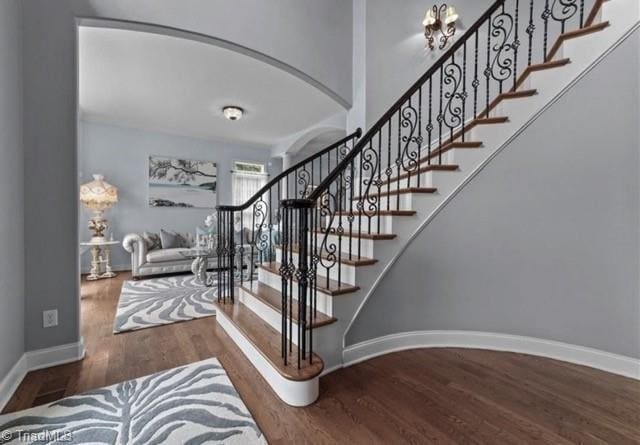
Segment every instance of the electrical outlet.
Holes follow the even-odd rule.
[[[46,328],[53,327],[58,325],[58,309],[54,309],[52,310],[43,311],[43,327]]]

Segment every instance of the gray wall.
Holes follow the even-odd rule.
[[[105,214],[110,223],[110,231],[115,239],[122,240],[127,233],[141,233],[146,230],[158,232],[161,228],[193,233],[196,226],[201,225],[207,215],[213,213],[214,209],[190,209],[154,208],[148,206],[148,155],[155,155],[183,157],[189,159],[209,160],[217,162],[218,178],[218,203],[223,204],[232,204],[232,186],[231,171],[234,160],[256,161],[266,164],[270,174],[278,174],[281,169],[281,160],[271,159],[269,148],[242,146],[226,142],[189,138],[110,125],[81,121],[78,154],[79,184],[92,180],[92,174],[99,173],[104,174],[108,182],[119,187],[119,202]],[[91,236],[86,226],[92,212],[81,206],[78,222],[81,240],[88,240]],[[130,266],[130,255],[119,245],[113,251],[113,266],[120,268]],[[85,252],[82,258],[82,271],[88,271],[91,256]]]
[[[24,352],[24,238],[23,226],[24,222],[23,192],[24,188],[22,108],[22,85],[21,32],[20,0],[5,0],[0,3],[0,203],[0,261],[0,380],[4,377]]]
[[[32,274],[26,281],[26,307],[25,311],[26,349],[32,350],[75,342],[79,340],[79,277],[77,247],[76,111],[76,46],[74,17],[65,2],[23,1],[24,120],[25,182],[25,241],[26,269]],[[54,308],[59,310],[59,326],[52,328],[42,329],[42,311]]]
[[[556,103],[501,153],[435,217],[392,267],[364,307],[346,336],[348,345],[389,334],[417,330],[477,330],[537,337],[586,346],[640,358],[639,220],[640,206],[639,159],[639,36],[637,32]]]
[[[429,6],[433,4],[418,0],[404,0],[400,2],[384,0],[366,0],[366,121],[368,127],[375,123],[394,102],[441,56],[444,51],[425,49],[424,29],[421,23]],[[492,4],[494,0],[461,0],[454,3],[460,16],[459,29],[460,34],[469,26]],[[354,86],[354,92],[359,90]]]
[[[76,164],[76,76],[77,72],[75,22],[76,16],[125,19],[171,26],[211,35],[246,45],[292,65],[313,77],[349,100],[351,95],[351,2],[306,0],[302,5],[296,0],[277,2],[278,7],[259,0],[230,2],[202,0],[177,1],[77,0],[23,0],[23,4],[25,164],[25,234],[26,269],[38,274],[38,278],[26,281],[26,349],[31,350],[74,342],[79,338],[78,296],[79,292],[77,175]],[[51,308],[59,309],[59,327],[42,329],[42,311]]]

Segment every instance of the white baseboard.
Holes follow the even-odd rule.
[[[23,354],[14,365],[9,372],[0,382],[0,413],[9,401],[27,373],[27,363],[26,354]]]
[[[28,372],[36,370],[55,366],[80,360],[84,358],[85,350],[82,337],[79,342],[31,351],[24,353],[8,373],[0,382],[0,411],[2,411]]]
[[[416,331],[389,335],[370,340],[346,347],[343,352],[343,359],[345,367],[382,355],[403,350],[421,348],[450,347],[481,349],[520,353],[544,357],[586,366],[631,378],[640,380],[640,359],[633,358],[586,347],[537,338],[505,334],[471,331]]]

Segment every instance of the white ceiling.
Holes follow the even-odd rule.
[[[128,30],[87,27],[79,27],[79,98],[81,117],[86,120],[94,121],[201,138],[222,139],[271,146],[281,139],[310,127],[343,110],[339,104],[311,85],[280,69],[242,54],[205,43],[174,37]],[[221,108],[226,105],[236,105],[245,109],[244,119],[234,122],[228,121],[222,115]]]

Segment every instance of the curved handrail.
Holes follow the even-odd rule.
[[[280,180],[299,168],[338,147],[355,138],[359,138],[362,134],[362,128],[357,128],[354,132],[350,134],[317,153],[299,162],[285,170],[271,180],[243,204],[232,206],[234,205],[220,205],[216,206],[216,210],[229,211],[241,211],[246,209],[255,202],[266,192],[273,186],[277,184]]]
[[[318,200],[329,188],[342,172],[346,170],[354,159],[360,154],[373,138],[384,126],[394,114],[401,110],[403,105],[419,90],[430,77],[434,75],[457,50],[478,30],[506,0],[497,0],[460,38],[456,40],[448,50],[404,93],[366,133],[358,142],[355,146],[333,170],[306,198],[298,199],[300,207],[308,205],[307,200],[314,202]],[[291,206],[296,200],[288,200],[287,204]]]

